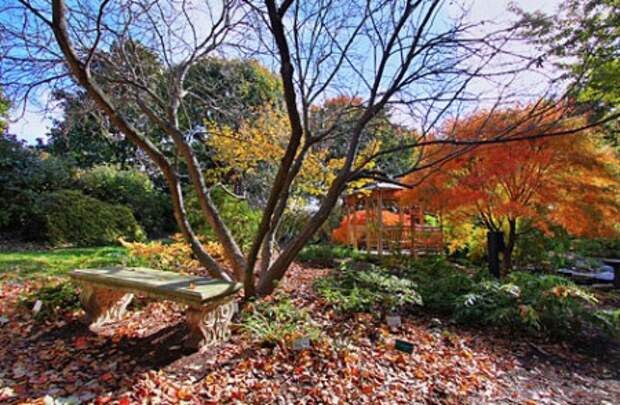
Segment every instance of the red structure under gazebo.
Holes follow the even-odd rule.
[[[377,255],[390,254],[408,254],[413,256],[435,254],[441,254],[444,250],[444,240],[440,216],[425,212],[420,207],[413,205],[402,205],[399,194],[403,187],[389,183],[375,183],[342,197],[345,216],[342,221],[340,227],[333,231],[333,238],[339,242]]]

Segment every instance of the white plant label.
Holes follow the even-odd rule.
[[[307,337],[302,337],[295,339],[293,342],[293,349],[297,351],[304,350],[310,348],[310,339]]]
[[[390,328],[396,328],[400,327],[402,323],[401,321],[401,317],[399,316],[386,316],[386,320],[387,324]]]
[[[41,311],[43,303],[41,300],[37,300],[34,305],[32,309],[32,311],[35,315],[39,313]]]

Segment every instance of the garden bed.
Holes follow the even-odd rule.
[[[324,278],[330,272],[296,265],[284,281],[281,292],[270,299],[276,304],[282,295],[289,302],[287,311],[304,311],[320,329],[320,334],[307,350],[294,351],[285,337],[281,343],[267,345],[240,325],[231,340],[208,352],[200,353],[186,351],[182,346],[183,335],[182,308],[174,304],[143,301],[121,322],[108,325],[96,336],[76,321],[80,311],[71,311],[43,320],[34,320],[29,309],[18,305],[19,298],[37,287],[37,280],[15,280],[3,283],[0,292],[0,314],[8,320],[0,329],[0,397],[3,402],[14,403],[42,400],[46,396],[100,403],[128,403],[150,401],[202,403],[240,402],[247,403],[299,402],[348,403],[486,403],[491,402],[514,403],[596,403],[620,401],[619,348],[608,341],[591,343],[550,343],[541,339],[503,336],[490,329],[457,326],[445,318],[426,315],[423,310],[402,317],[403,324],[398,330],[389,330],[381,317],[366,313],[342,314],[317,297],[312,287],[315,277]],[[394,338],[414,343],[413,354],[394,350]]]

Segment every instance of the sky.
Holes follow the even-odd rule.
[[[472,21],[479,21],[484,20],[493,22],[494,26],[488,25],[489,30],[497,29],[498,26],[508,25],[514,17],[513,14],[507,11],[510,4],[515,4],[527,11],[531,11],[540,10],[546,13],[552,13],[557,9],[562,0],[462,0],[470,11],[469,18]],[[12,114],[13,121],[9,126],[9,131],[29,143],[34,144],[37,138],[41,138],[45,139],[45,135],[51,126],[54,118],[58,118],[62,115],[60,110],[42,113],[40,109],[31,104],[22,115],[22,111],[17,111]],[[450,1],[448,7],[456,7],[457,1]],[[532,77],[532,81],[537,80]]]

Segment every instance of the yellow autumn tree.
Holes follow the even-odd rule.
[[[209,169],[208,174],[212,181],[218,181],[231,172],[239,175],[266,176],[274,172],[268,169],[276,166],[286,147],[290,128],[285,112],[275,109],[267,109],[257,114],[256,118],[241,123],[237,129],[211,122],[206,123],[209,136],[207,141],[208,147],[214,150],[219,164],[216,168]],[[301,169],[294,183],[294,193],[298,198],[309,197],[320,197],[327,189],[335,177],[335,172],[342,164],[343,158],[336,158],[331,156],[329,148],[319,143],[305,151],[306,155]],[[357,157],[358,164],[365,162],[367,158],[377,151],[381,144],[379,141],[367,144]],[[353,181],[348,187],[359,187],[362,183]],[[375,164],[371,162],[367,167],[372,168]]]

